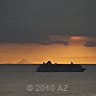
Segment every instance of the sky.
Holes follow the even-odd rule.
[[[95,28],[96,22],[96,5],[95,7],[96,1],[94,0],[0,0],[0,54],[0,63],[16,63],[23,58],[25,58],[31,63],[40,63],[44,61],[51,60],[54,62],[63,63],[70,63],[72,60],[76,63],[96,63],[96,34],[96,26]]]

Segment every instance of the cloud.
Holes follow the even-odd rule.
[[[48,35],[48,39],[47,37],[45,41],[34,42],[36,43],[44,45],[57,44],[61,44],[66,46],[69,45],[69,39],[72,37],[68,36],[56,35],[50,35],[49,37]]]
[[[69,40],[71,37],[70,36],[58,35],[51,35],[47,38],[49,39],[49,43],[52,44],[62,44],[66,46],[69,45]]]
[[[96,42],[94,41],[88,41],[86,42],[85,42],[84,46],[89,47],[96,47]]]
[[[72,37],[70,36],[58,35],[51,35],[48,37],[50,41],[70,41],[68,40]]]
[[[46,45],[57,44],[61,44],[65,46],[68,46],[69,44],[69,42],[67,41],[61,41],[57,40],[59,41],[52,41],[40,42],[36,42],[36,44]]]
[[[47,36],[46,38],[46,36],[42,39],[44,40],[39,40],[38,42],[38,40],[33,42],[29,42],[35,44],[46,45],[57,44],[61,44],[65,46],[72,45],[80,45],[84,44],[84,42],[89,41],[95,41],[96,39],[96,38],[85,36],[72,36],[58,35],[51,35]],[[86,45],[87,44],[85,44],[85,45]]]
[[[68,41],[51,41],[50,44],[61,44],[66,46],[69,45]]]

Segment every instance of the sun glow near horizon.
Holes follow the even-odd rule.
[[[83,46],[81,41],[84,41],[86,38],[78,36],[79,37],[74,36],[72,37],[71,35],[71,38],[69,40],[71,44],[70,44],[66,46],[62,44],[57,43],[46,45],[33,43],[15,44],[17,43],[13,44],[0,44],[0,63],[6,64],[11,63],[15,63],[15,64],[19,62],[22,58],[25,58],[28,62],[29,63],[35,64],[39,63],[41,64],[43,62],[48,62],[46,61],[50,60],[54,63],[58,63],[67,64],[71,62],[71,61],[77,64],[96,64],[96,47],[87,47]],[[55,36],[54,38],[56,41],[56,37],[57,39],[59,38]],[[62,36],[61,39],[62,41]]]

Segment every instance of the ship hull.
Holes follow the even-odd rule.
[[[43,70],[37,70],[37,72],[84,72],[86,70],[84,69],[80,70],[69,70],[57,71],[53,71],[47,70],[49,71]]]
[[[71,65],[72,64],[66,65],[62,65],[58,64],[60,65],[41,65],[37,68],[37,72],[83,72],[87,69],[86,68],[82,68],[81,65],[75,65],[77,64]]]

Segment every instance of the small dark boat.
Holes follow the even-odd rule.
[[[51,61],[46,62],[48,63],[44,63],[40,65],[37,69],[37,72],[83,72],[87,69],[85,68],[81,68],[83,67],[79,64],[73,64],[73,62],[70,63],[72,64],[56,64],[58,63],[52,64]]]

